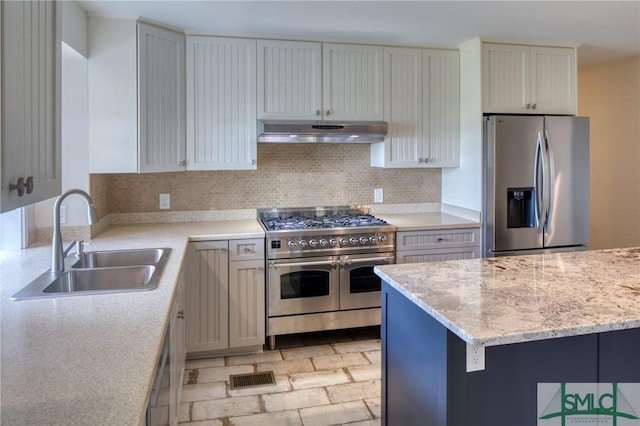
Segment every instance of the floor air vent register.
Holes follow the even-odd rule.
[[[265,372],[243,374],[231,375],[229,381],[231,390],[242,389],[264,386],[276,385],[276,383],[273,371],[269,371]]]

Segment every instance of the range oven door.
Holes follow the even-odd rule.
[[[387,253],[383,253],[356,255],[344,255],[340,257],[341,270],[340,273],[340,310],[376,307],[381,307],[381,278],[375,274],[373,270],[375,266],[380,265],[389,264],[394,262],[394,254],[391,252]]]
[[[325,257],[270,260],[268,278],[269,305],[268,312],[269,317],[331,311],[339,310],[339,258],[335,256]]]

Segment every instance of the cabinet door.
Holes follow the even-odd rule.
[[[158,172],[181,171],[185,170],[185,95],[184,90],[185,38],[182,34],[138,22],[138,104],[139,172]]]
[[[185,308],[187,352],[196,352],[223,349],[228,347],[228,245],[227,241],[211,241],[209,242],[194,242],[189,244],[187,258],[186,281],[186,303]]]
[[[371,144],[371,165],[381,167],[420,167],[420,158],[422,158],[424,142],[423,133],[423,63],[422,50],[418,49],[392,48],[384,48],[384,120],[389,123],[388,132],[384,142]]]
[[[378,46],[362,46],[335,44],[323,44],[323,111],[325,120],[383,120],[383,48]]]
[[[187,170],[256,170],[257,135],[256,116],[256,40],[209,37],[187,37],[187,65],[186,70],[187,92]]]
[[[182,382],[185,365],[186,352],[185,347],[184,297],[184,286],[185,280],[184,271],[181,271],[179,275],[174,304],[172,310],[170,332],[170,365],[169,414],[169,425],[177,424],[178,418],[178,410],[181,398]]]
[[[426,147],[423,153],[422,164],[426,167],[458,167],[460,154],[459,127],[460,108],[459,91],[459,52],[453,51],[424,50],[423,55],[423,89],[424,109],[423,130]]]
[[[485,43],[482,47],[482,77],[483,113],[532,113],[531,109],[526,108],[527,103],[531,104],[530,84],[529,47],[525,46],[491,44]]]
[[[322,110],[321,87],[321,43],[285,41],[257,40],[257,114],[259,119],[303,119],[312,120],[319,119]]]
[[[60,107],[60,60],[61,54],[60,29],[57,4],[52,1],[11,2],[2,2],[1,21],[1,87],[0,92],[2,121],[0,213],[59,195],[61,190]],[[9,186],[18,184],[19,180],[33,182],[33,189],[25,190],[20,197],[17,190],[11,190]]]
[[[558,48],[530,47],[530,63],[531,89],[532,95],[531,100],[532,106],[536,105],[535,112],[542,114],[567,114],[572,115],[576,114],[576,59],[575,50],[571,48]]]
[[[229,348],[260,345],[265,343],[265,284],[264,259],[260,260],[230,262],[229,269]]]

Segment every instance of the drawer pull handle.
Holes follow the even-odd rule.
[[[441,237],[438,237],[437,240],[437,242],[440,242],[445,241],[445,238]]]

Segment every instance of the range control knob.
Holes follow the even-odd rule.
[[[302,248],[304,248],[308,246],[308,242],[305,240],[300,240],[298,243],[298,245]]]
[[[356,245],[358,243],[358,239],[355,237],[351,237],[349,240],[350,244],[352,245]]]
[[[318,241],[314,239],[310,239],[312,240],[309,240],[309,246],[312,247],[317,247],[318,245]]]
[[[342,246],[347,245],[349,241],[345,238],[340,238],[339,243]]]
[[[325,239],[320,239],[319,243],[321,247],[325,247],[330,243]]]
[[[289,248],[290,248],[294,249],[293,248],[297,247],[297,242],[292,240],[289,240],[287,244]]]
[[[388,238],[384,235],[379,235],[378,237],[378,241],[381,242],[385,242],[387,239]]]
[[[375,237],[376,236],[371,235],[373,236],[369,236],[369,239],[368,239],[371,244],[375,244],[377,241]]]
[[[363,236],[359,238],[360,244],[364,245],[367,244],[368,240],[366,237]]]
[[[329,240],[329,244],[331,247],[335,247],[337,244],[337,243],[335,239],[331,239]]]

